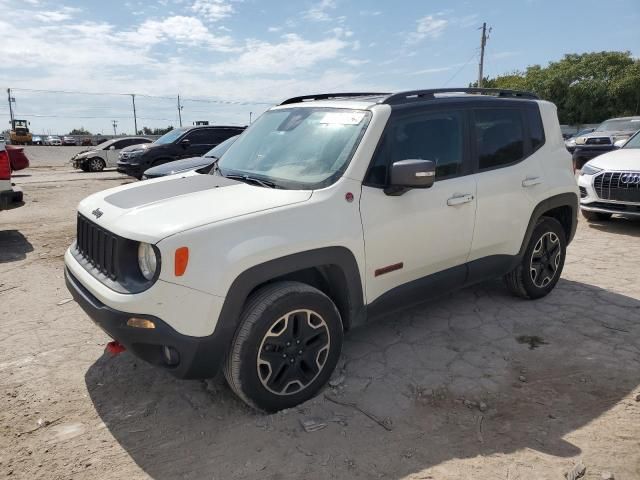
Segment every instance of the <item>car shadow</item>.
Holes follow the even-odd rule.
[[[206,381],[181,381],[128,355],[99,358],[85,374],[86,385],[97,412],[115,439],[148,475],[156,479],[189,478],[401,478],[451,460],[510,453],[527,448],[565,459],[581,454],[581,448],[563,438],[603,415],[640,385],[640,301],[586,284],[563,279],[551,295],[538,301],[525,301],[509,296],[499,281],[475,286],[351,331],[347,337],[337,379],[322,394],[295,409],[270,415],[255,412],[238,400],[220,378]],[[310,420],[325,427],[311,433],[304,431],[301,422]]]
[[[621,216],[615,215],[608,220],[600,222],[596,221],[588,223],[589,227],[600,231],[607,232],[634,237],[640,237],[640,218],[620,215]]]
[[[16,230],[6,230],[4,231],[0,231],[0,264],[4,263],[8,263],[25,259],[27,254],[35,250],[31,244],[22,233]]]

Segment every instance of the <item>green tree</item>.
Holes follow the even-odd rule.
[[[75,128],[69,132],[69,135],[92,135],[91,132],[90,132],[83,127],[79,127],[81,128]]]
[[[506,88],[531,91],[557,105],[561,123],[576,124],[597,123],[614,116],[640,114],[640,60],[634,59],[629,52],[593,52],[582,54],[567,54],[559,61],[550,63],[545,67],[538,65],[529,66],[524,72],[518,71],[484,80],[482,85],[489,88]]]
[[[169,126],[165,128],[156,128],[152,129],[148,127],[143,127],[141,131],[140,129],[138,132],[139,135],[163,135],[168,132],[174,129],[174,127],[173,126]]]

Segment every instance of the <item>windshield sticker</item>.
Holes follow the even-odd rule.
[[[360,123],[363,119],[365,115],[364,112],[332,112],[330,113],[326,113],[320,121],[321,124],[328,124],[351,125],[356,125]]]

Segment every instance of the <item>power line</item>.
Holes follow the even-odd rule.
[[[131,93],[96,92],[88,92],[68,90],[51,90],[41,89],[19,88],[12,88],[12,90],[17,91],[39,93],[68,94],[83,95],[106,96],[104,95],[117,96],[131,96]],[[181,97],[182,101],[198,102],[218,104],[239,105],[275,105],[276,101],[269,102],[261,101],[242,101],[222,100],[211,98],[187,98]],[[175,100],[175,97],[157,95],[143,94],[136,93],[135,96],[168,100]]]
[[[474,52],[470,58],[463,64],[443,85],[443,87],[446,87],[459,73],[471,63],[471,61],[475,59],[475,58],[478,54],[478,52],[474,50]]]

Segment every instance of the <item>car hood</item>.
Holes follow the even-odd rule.
[[[141,150],[145,150],[149,148],[154,143],[140,143],[142,144],[137,144],[126,147],[120,150],[121,154],[123,152],[127,152]]]
[[[588,162],[589,165],[597,168],[609,170],[627,170],[640,171],[640,149],[622,148],[599,156]]]
[[[129,239],[154,243],[174,234],[201,226],[306,201],[312,196],[312,190],[294,190],[274,189],[251,185],[219,176],[209,175],[186,174],[178,177],[168,177],[131,184],[100,192],[88,197],[81,202],[78,209],[80,213],[103,228],[116,234]]]
[[[215,159],[210,157],[195,157],[174,161],[148,169],[144,173],[149,176],[161,176],[173,174],[195,169],[209,165],[215,161]]]

